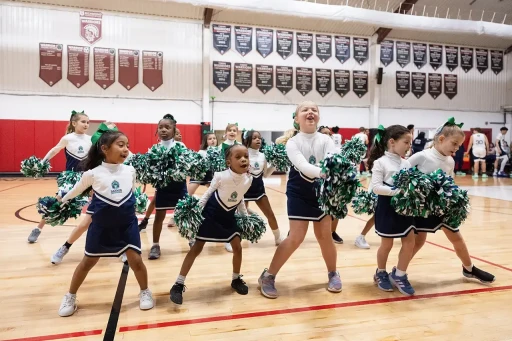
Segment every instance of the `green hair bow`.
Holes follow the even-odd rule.
[[[214,131],[212,130],[203,130],[203,135],[212,134],[214,134]]]
[[[108,127],[105,123],[101,123],[98,128],[96,132],[92,135],[91,140],[91,141],[93,145],[97,143],[103,134],[107,132],[118,131],[117,127],[111,128]]]
[[[464,123],[458,123],[460,124],[455,123],[455,119],[454,117],[450,117],[447,121],[443,126],[443,127],[448,126],[458,126],[459,128],[463,128],[462,127]]]
[[[231,125],[232,124],[238,127],[238,123],[237,122],[235,123],[228,123],[228,125]]]
[[[71,116],[72,117],[75,115],[84,114],[84,111],[80,112],[78,112],[74,110],[73,109]]]
[[[378,129],[377,127],[377,132],[375,136],[375,140],[378,144],[381,141],[385,134],[386,129],[385,128],[383,125],[379,125]]]

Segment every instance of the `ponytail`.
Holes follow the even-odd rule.
[[[69,120],[69,122],[66,128],[66,134],[72,133],[75,132],[75,128],[73,124],[73,122],[77,122],[80,118],[82,116],[89,117],[83,112],[85,111],[79,112],[77,112],[73,110]]]
[[[369,170],[370,171],[372,170],[374,162],[385,154],[387,141],[383,142],[386,140],[382,139],[378,142],[375,140],[372,147],[371,148],[370,152],[370,156],[367,162]]]
[[[78,167],[80,171],[87,171],[95,168],[99,166],[105,159],[105,155],[101,148],[104,144],[108,148],[121,136],[126,135],[119,131],[111,131],[107,131],[102,133],[97,142],[92,145],[87,156],[87,158],[80,162]]]

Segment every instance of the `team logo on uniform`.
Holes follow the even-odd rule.
[[[259,163],[257,162],[255,162],[255,168],[259,168]]]
[[[81,145],[80,147],[79,145],[78,150],[79,155],[80,153],[84,153],[83,147]]]
[[[314,155],[311,155],[309,158],[309,162],[310,164],[314,164],[316,163],[316,159]]]
[[[120,186],[119,182],[115,180],[111,183],[111,194],[122,193],[122,189],[119,188]]]
[[[231,194],[229,199],[227,200],[230,202],[236,202],[237,200],[238,195],[236,191]]]

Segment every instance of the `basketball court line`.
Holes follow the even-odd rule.
[[[1,190],[0,191],[1,192],[2,192],[16,188],[23,186],[29,185],[29,183],[25,183],[27,184],[23,184],[11,187]]]

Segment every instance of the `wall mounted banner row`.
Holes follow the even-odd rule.
[[[477,70],[483,74],[489,67],[489,60],[491,65],[491,70],[497,75],[503,70],[504,64],[504,52],[499,50],[476,49],[464,47],[450,46],[444,46],[444,60],[443,57],[443,46],[439,45],[398,41],[385,40],[381,42],[380,55],[380,61],[385,66],[389,65],[394,61],[396,45],[396,62],[403,68],[409,64],[412,59],[415,66],[420,69],[428,63],[435,71],[443,65],[443,59],[447,68],[451,71],[455,70],[459,65],[459,59],[461,68],[467,73],[474,67],[475,61]],[[412,56],[411,53],[411,45],[412,47]]]
[[[129,91],[139,83],[139,65],[142,60],[142,75],[143,83],[152,91],[157,90],[163,83],[163,51],[142,51],[142,58],[139,50],[123,49],[118,49],[118,82]],[[51,43],[39,43],[40,66],[39,77],[51,87],[62,79],[62,67],[63,45]],[[84,46],[67,45],[67,51],[68,65],[67,78],[76,88],[80,88],[89,81],[90,69],[90,47]],[[116,80],[115,73],[116,65],[116,49],[95,47],[93,51],[93,73],[94,81],[103,89],[109,88]]]
[[[317,57],[323,62],[325,62],[332,57],[333,53],[338,60],[343,64],[353,56],[357,63],[361,65],[368,60],[369,54],[369,41],[365,38],[352,38],[352,50],[351,47],[351,37],[347,36],[334,36],[334,45],[332,35],[304,33],[281,30],[276,30],[275,38],[276,44],[275,50],[285,60],[294,53],[293,42],[295,37],[296,41],[297,55],[304,61],[308,60],[313,54],[314,48]],[[243,26],[234,26],[234,36],[235,50],[243,56],[249,54],[253,49],[253,41],[255,40],[256,47],[256,51],[264,58],[274,52],[274,30],[272,29],[247,27]],[[213,40],[213,47],[222,55],[231,49],[232,31],[232,26],[212,24]]]
[[[232,72],[235,87],[244,93],[253,86],[253,76],[255,68],[255,80],[256,86],[264,95],[276,87],[284,96],[293,89],[294,77],[295,70],[295,88],[305,97],[313,88],[313,82],[318,93],[323,97],[330,93],[333,88],[342,98],[352,90],[360,98],[364,96],[368,91],[368,71],[355,71],[343,70],[317,69],[301,67],[278,66],[266,65],[256,65],[245,63],[234,63],[234,69],[230,62],[213,61],[213,84],[222,92],[231,86],[232,82]],[[352,72],[352,83],[350,80]]]
[[[396,74],[396,90],[402,98],[411,92],[419,99],[426,93],[426,87],[428,81],[428,92],[435,101],[443,92],[443,80],[444,82],[444,94],[451,100],[458,94],[458,80],[457,75],[451,74],[446,74],[430,73],[428,74],[419,72],[397,71]]]

